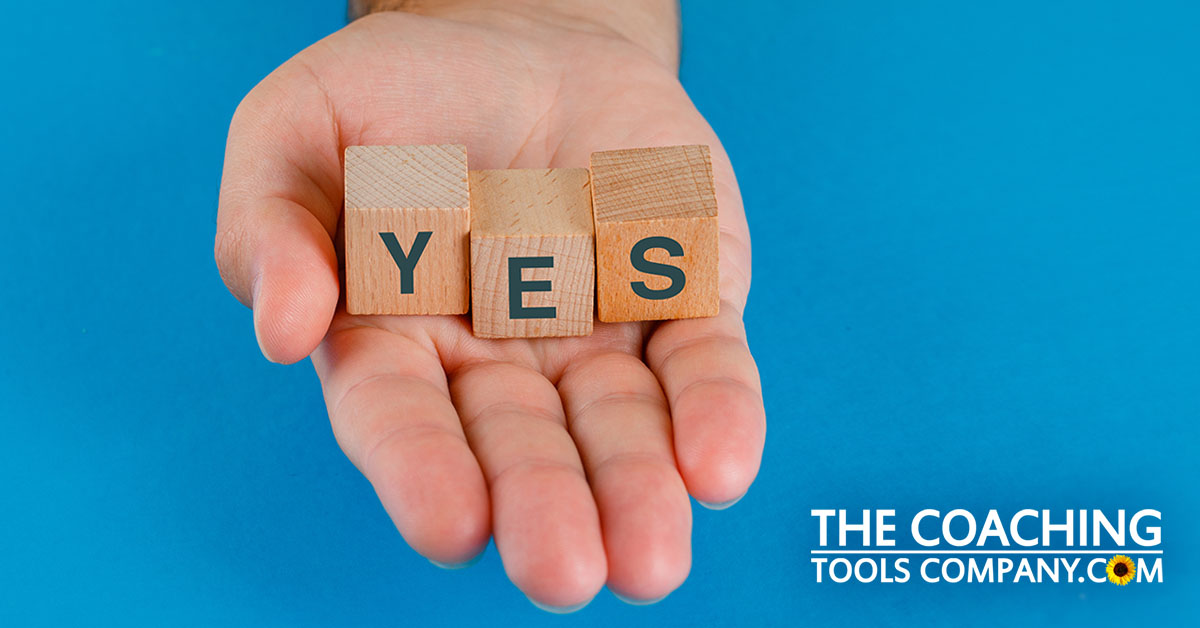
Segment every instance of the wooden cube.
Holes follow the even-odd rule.
[[[598,318],[605,322],[656,320],[715,316],[719,311],[718,216],[709,147],[700,145],[603,151],[591,154],[592,195],[597,247],[597,276]]]
[[[474,335],[489,338],[572,336],[589,335],[593,330],[595,253],[589,178],[587,169],[554,169],[546,170],[486,170],[470,172],[472,317]]]
[[[345,151],[345,239],[346,304],[349,314],[465,314],[469,308],[469,244],[470,212],[466,147],[460,145],[433,145],[425,146],[350,146]]]

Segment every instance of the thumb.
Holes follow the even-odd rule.
[[[329,235],[314,215],[294,202],[277,198],[266,198],[253,201],[237,209],[223,207],[219,213],[215,258],[225,284],[238,299],[252,308],[255,335],[264,357],[274,362],[289,364],[304,359],[315,349],[325,335],[337,304],[339,292],[337,257]]]
[[[231,124],[220,195],[214,253],[218,269],[229,290],[243,303],[252,308],[256,339],[265,357],[276,363],[294,363],[307,357],[321,342],[333,317],[339,297],[338,262],[331,235],[335,231],[340,211],[341,168],[336,139],[323,132],[331,126],[312,119],[312,112],[291,102],[290,107],[264,106],[254,91],[240,106]],[[284,124],[314,132],[284,133],[277,128]]]

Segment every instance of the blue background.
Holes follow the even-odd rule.
[[[408,549],[331,436],[316,379],[309,366],[272,366],[259,357],[248,312],[225,293],[212,262],[211,245],[226,127],[237,101],[268,71],[343,22],[339,0],[224,0],[204,3],[128,2],[7,3],[0,51],[6,94],[0,102],[0,168],[6,209],[0,239],[0,625],[399,625],[489,620],[636,626],[691,622],[1103,623],[1197,619],[1200,443],[1200,12],[1190,3],[1022,2],[984,8],[972,3],[685,3],[683,81],[734,157],[755,238],[755,286],[746,316],[765,386],[770,432],[761,477],[742,503],[722,514],[696,509],[693,574],[680,590],[655,607],[629,608],[605,593],[567,620],[538,612],[507,582],[494,549],[472,570],[441,572]],[[1165,584],[1132,585],[815,584],[807,553],[817,541],[810,508],[919,508],[1157,508],[1163,512]]]

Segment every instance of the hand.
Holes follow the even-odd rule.
[[[569,607],[587,603],[603,585],[631,600],[659,599],[680,585],[690,569],[690,495],[714,508],[740,499],[757,473],[766,432],[759,378],[745,339],[742,312],[750,282],[750,248],[742,205],[729,159],[677,80],[672,45],[655,47],[550,11],[530,14],[513,3],[504,10],[455,9],[446,19],[386,11],[363,18],[305,50],[276,70],[247,96],[231,121],[216,237],[216,260],[229,290],[253,309],[255,333],[266,357],[289,364],[312,353],[336,437],[347,455],[372,483],[383,505],[409,545],[440,565],[464,563],[483,551],[493,534],[509,578],[531,599],[544,606]],[[342,198],[342,154],[346,145],[464,143],[472,168],[586,167],[591,151],[655,145],[710,144],[720,213],[721,309],[719,317],[648,324],[596,324],[594,335],[584,338],[485,340],[472,337],[469,317],[350,316],[340,306],[336,242]]]

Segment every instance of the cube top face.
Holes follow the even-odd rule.
[[[419,146],[349,146],[345,152],[345,209],[469,209],[469,197],[466,146],[448,144]]]
[[[593,153],[591,157],[594,214],[596,223],[716,217],[717,211],[709,147],[702,145],[613,150]]]
[[[471,236],[498,237],[564,235],[591,235],[593,230],[589,171],[581,168],[554,169],[478,170],[469,173],[472,202]]]

